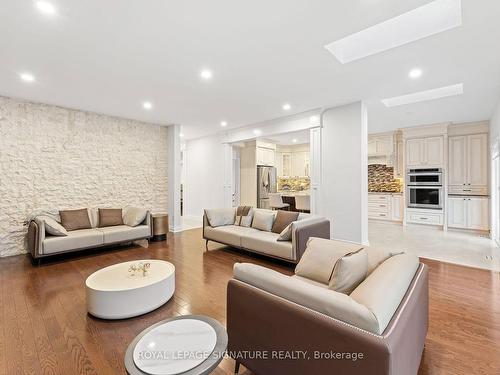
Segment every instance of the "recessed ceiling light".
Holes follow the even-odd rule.
[[[211,70],[205,69],[203,70],[202,70],[200,74],[201,78],[207,80],[211,79],[213,75]]]
[[[286,110],[287,111],[291,109],[291,105],[287,103],[282,106],[283,110]]]
[[[311,116],[309,120],[310,120],[311,123],[317,123],[319,121],[319,117],[314,115],[315,116]]]
[[[184,137],[184,134],[183,133],[179,133],[179,137],[182,137],[180,138]]]
[[[459,84],[453,85],[410,94],[384,99],[382,101],[385,106],[391,107],[409,104],[420,102],[433,100],[441,98],[463,94],[463,84],[461,83]]]
[[[225,121],[221,121],[220,125],[221,127],[225,127],[229,124]]]
[[[416,69],[412,69],[409,73],[409,77],[413,79],[414,79],[418,78],[422,76],[422,70],[418,68],[414,68]]]
[[[36,4],[37,9],[41,12],[47,14],[51,15],[56,13],[56,8],[50,3],[46,1],[37,1]]]
[[[152,109],[153,106],[151,102],[146,101],[145,103],[144,101],[142,105],[144,109],[148,110]]]
[[[343,38],[324,46],[331,53],[343,64],[395,48],[462,25],[462,13],[461,0],[436,0],[427,4]]]
[[[293,144],[294,143],[297,143],[298,141],[298,140],[294,138],[295,139],[292,139]]]
[[[33,75],[30,73],[21,73],[20,76],[21,80],[25,81],[26,82],[33,82],[35,79],[34,75]]]
[[[261,135],[262,133],[262,131],[258,129],[254,129],[253,132],[255,135]]]

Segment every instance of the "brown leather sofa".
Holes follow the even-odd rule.
[[[418,371],[428,326],[428,271],[425,265],[402,254],[385,260],[349,295],[342,294],[295,276],[286,276],[258,266],[241,264],[235,265],[235,278],[229,281],[227,293],[227,310],[228,352],[236,361],[236,373],[240,363],[256,374],[281,374],[404,375],[416,375]]]

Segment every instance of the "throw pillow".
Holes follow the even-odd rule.
[[[250,227],[253,217],[253,211],[251,206],[239,206],[236,211],[236,216],[235,220],[234,225],[246,227]]]
[[[365,249],[360,249],[360,250],[345,255],[337,261],[334,267],[331,279],[330,278],[329,288],[341,293],[350,294],[366,277],[368,270],[368,256]]]
[[[234,208],[223,208],[221,209],[206,209],[205,214],[211,227],[215,227],[229,225],[234,225],[235,219],[235,213],[236,213]]]
[[[266,231],[270,232],[272,228],[275,216],[273,212],[264,211],[256,210],[254,213],[254,215],[252,223],[252,227],[259,230]]]
[[[48,216],[39,216],[39,217],[44,223],[45,231],[50,234],[56,236],[67,236],[68,234],[67,230],[59,223],[55,220],[52,218]]]
[[[276,233],[280,233],[289,225],[294,221],[296,221],[298,217],[299,213],[297,212],[292,212],[288,211],[278,210],[277,213],[276,218],[272,227],[272,232]]]
[[[335,264],[341,258],[347,254],[360,250],[363,246],[346,242],[311,237],[307,243],[306,249],[301,259],[297,265],[295,270],[295,274],[324,284],[329,284]]]
[[[81,229],[91,229],[91,225],[88,213],[88,211],[85,207],[84,209],[59,211],[62,226],[68,231],[76,230]]]
[[[146,209],[134,207],[129,207],[124,210],[123,215],[123,223],[128,226],[134,227],[140,224],[144,221],[146,217],[148,212]]]
[[[292,239],[292,223],[291,223],[282,231],[277,239],[277,241],[291,241]]]
[[[99,214],[99,227],[105,227],[112,226],[123,225],[122,211],[121,207],[120,209],[103,209],[99,208],[98,210]]]

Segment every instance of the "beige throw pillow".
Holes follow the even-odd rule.
[[[122,209],[104,209],[100,208],[98,209],[99,215],[99,227],[105,227],[112,226],[123,225]]]
[[[235,216],[236,210],[233,208],[223,208],[221,209],[206,209],[205,214],[211,227],[215,227],[229,225],[234,225],[235,220]]]
[[[236,215],[234,225],[246,227],[250,227],[252,222],[253,216],[253,211],[252,207],[248,206],[239,206],[236,211]]]
[[[124,210],[123,215],[123,223],[128,226],[134,227],[140,224],[144,221],[146,217],[148,212],[146,209],[135,207],[129,207]]]
[[[335,264],[341,258],[345,255],[360,250],[363,246],[356,244],[340,241],[312,237],[308,240],[306,249],[301,259],[297,265],[295,270],[295,274],[324,284],[329,284]]]
[[[88,211],[85,207],[84,209],[59,211],[62,226],[68,231],[76,230],[81,229],[91,229],[91,225],[88,213]]]
[[[275,216],[273,212],[268,212],[255,210],[252,223],[252,227],[259,230],[266,231],[270,232],[272,228]]]
[[[39,216],[39,217],[44,223],[45,231],[50,234],[56,236],[67,236],[68,234],[67,230],[59,223],[55,220],[52,218],[48,216]]]
[[[290,223],[287,227],[283,229],[278,238],[277,241],[291,241],[292,239],[292,223]]]
[[[360,249],[360,250],[345,255],[336,262],[333,271],[329,284],[329,288],[341,293],[350,294],[366,277],[368,270],[368,257],[365,249]]]

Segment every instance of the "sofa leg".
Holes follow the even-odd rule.
[[[208,244],[209,240],[207,238],[206,243],[206,251],[208,251]]]
[[[235,365],[234,374],[238,374],[240,366],[240,362],[239,361],[235,361]]]

